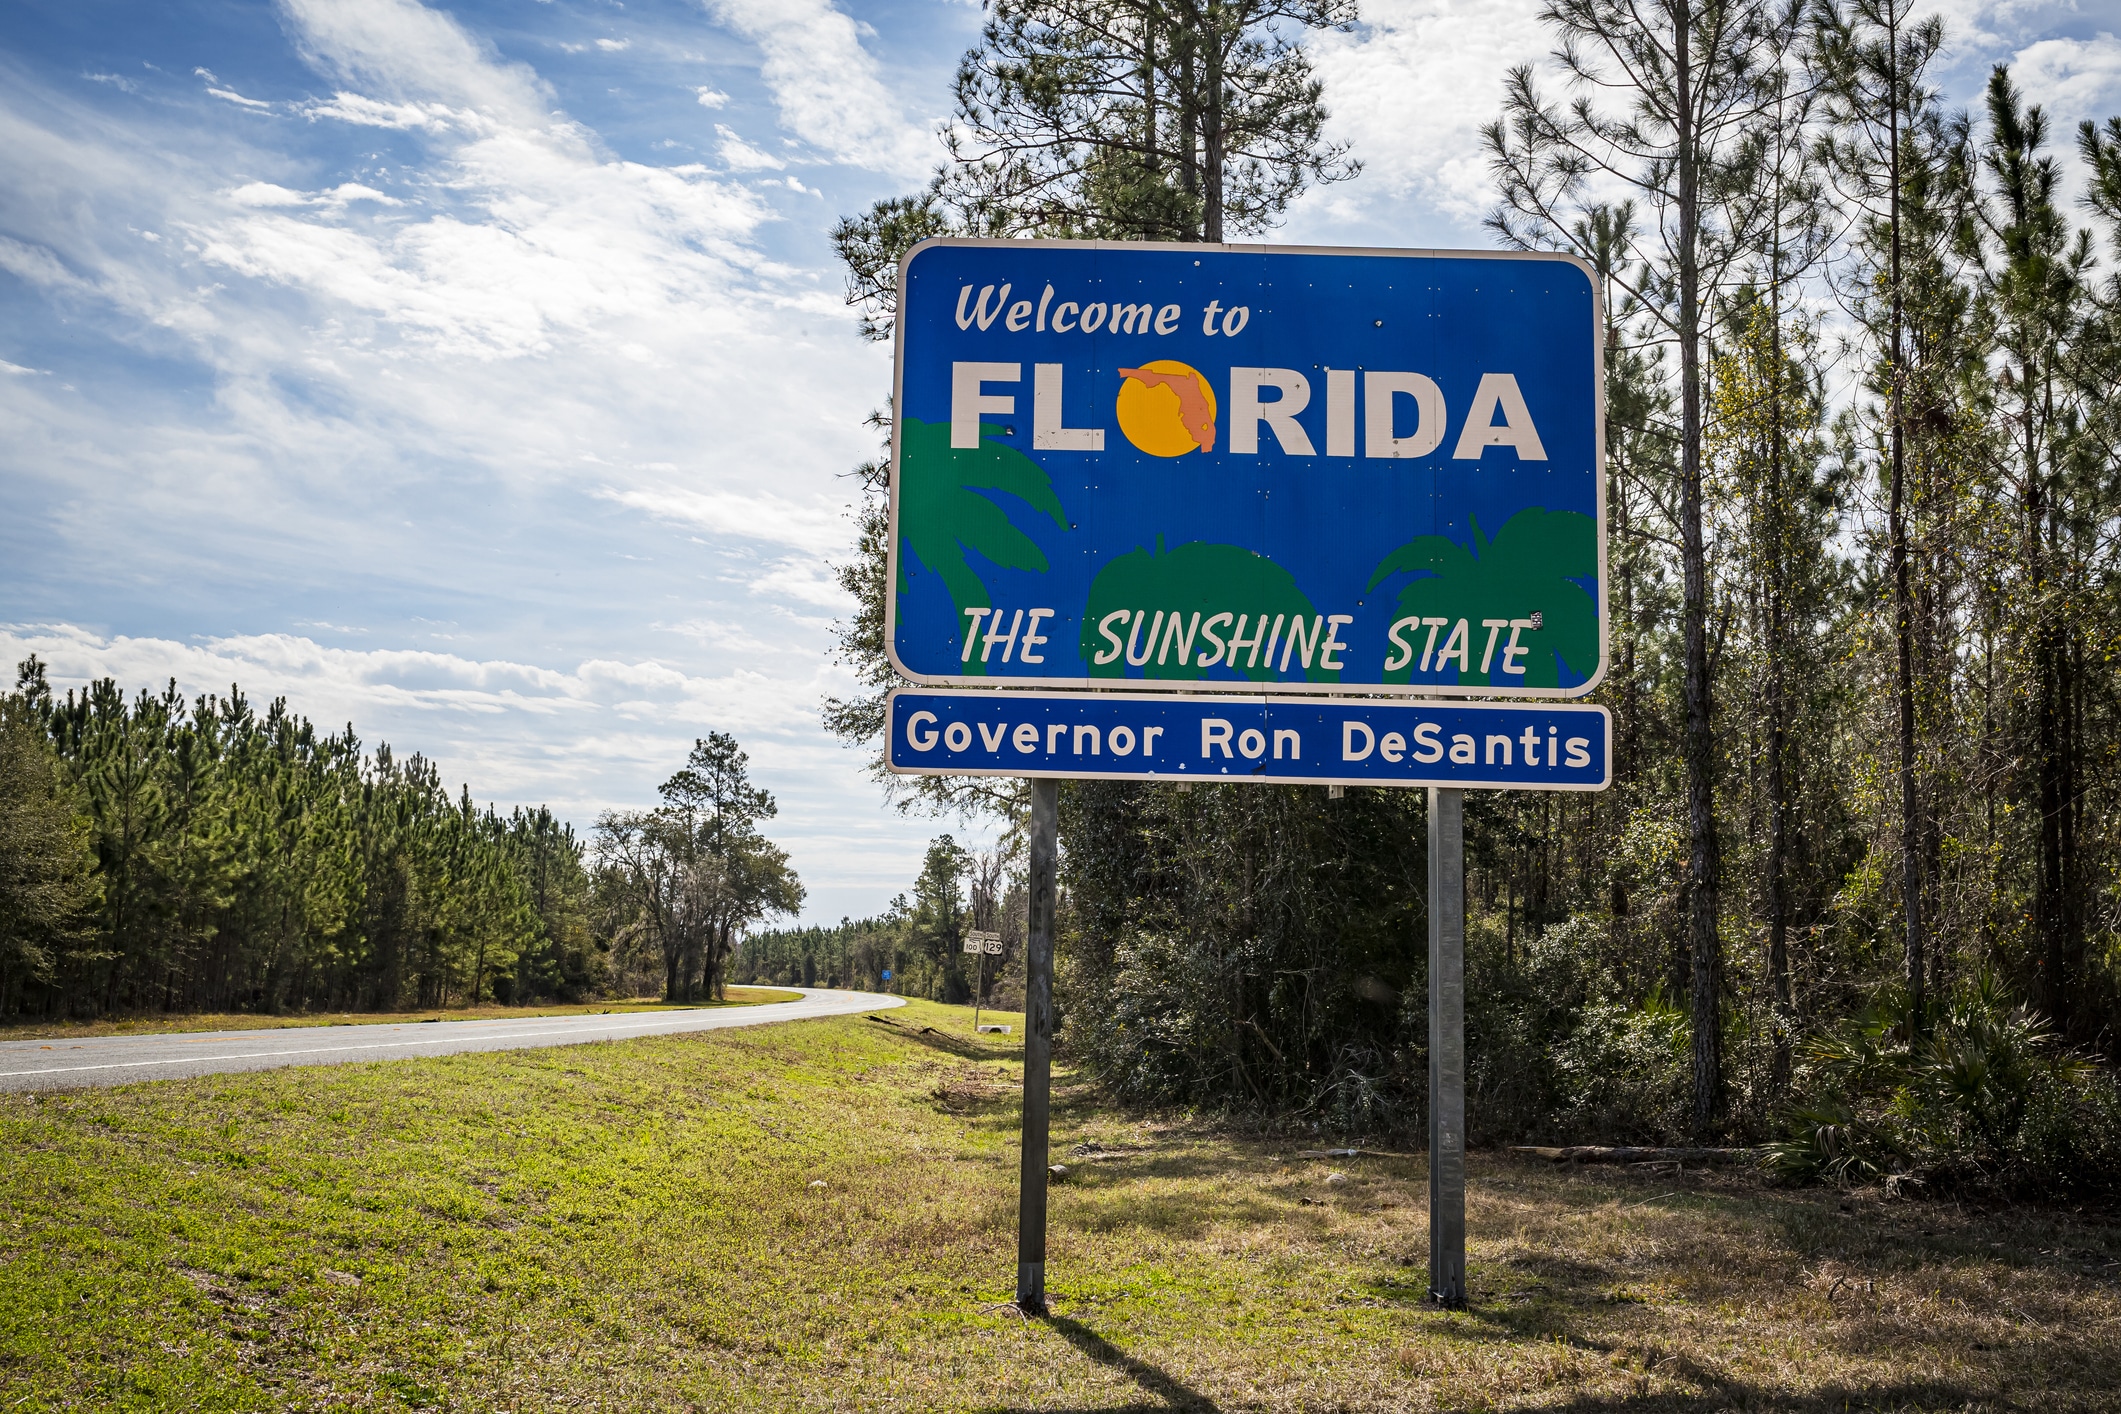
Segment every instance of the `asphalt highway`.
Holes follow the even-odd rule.
[[[561,1046],[855,1014],[904,1006],[904,998],[880,994],[805,988],[779,988],[802,993],[801,1000],[736,1007],[625,1014],[334,1026],[0,1042],[0,1090],[70,1089],[292,1066],[369,1062],[470,1052]]]

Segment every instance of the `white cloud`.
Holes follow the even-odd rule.
[[[721,141],[717,150],[725,164],[734,171],[780,170],[785,168],[785,162],[744,141],[739,135],[726,126],[716,125]]]
[[[856,22],[824,0],[702,0],[716,19],[758,45],[763,54],[762,75],[774,94],[784,127],[837,160],[911,178],[924,175],[940,154],[930,132],[906,120],[900,102],[881,81],[875,61],[863,47]]]
[[[50,371],[21,366],[0,358],[0,372],[12,376],[48,376]]]
[[[230,199],[240,206],[256,208],[299,206],[312,203],[313,197],[268,182],[250,182],[229,192]]]
[[[596,47],[607,52],[621,52],[631,47],[631,40],[601,38],[595,41]]]
[[[400,130],[421,129],[438,132],[454,126],[469,131],[477,131],[486,126],[475,111],[453,109],[441,103],[386,103],[359,94],[339,92],[330,99],[304,104],[301,110],[309,119],[328,118],[357,125]]]
[[[206,90],[210,95],[245,107],[255,111],[270,111],[273,107],[269,102],[251,99],[233,91],[216,87],[210,87]]]
[[[198,229],[203,259],[239,274],[300,288],[378,319],[396,335],[443,354],[487,358],[551,353],[609,320],[645,317],[696,295],[726,309],[731,278],[750,256],[738,245],[766,215],[754,197],[695,168],[658,168],[623,162],[599,163],[576,145],[539,134],[508,132],[472,144],[458,154],[457,190],[483,211],[443,214],[406,226],[371,233],[279,213],[261,213]]]
[[[706,491],[664,484],[622,488],[605,486],[597,494],[602,498],[646,512],[660,520],[693,526],[718,534],[745,537],[825,555],[840,553],[852,540],[841,506],[823,498],[801,504],[763,491],[733,489]]]
[[[402,206],[404,202],[361,183],[343,183],[320,193],[302,193],[267,182],[250,182],[229,192],[229,199],[239,206],[250,208],[275,208],[317,206],[343,207],[351,201],[368,201],[390,206]]]
[[[253,634],[188,640],[100,634],[73,624],[0,624],[0,659],[11,665],[34,654],[46,663],[56,691],[108,675],[129,689],[175,681],[185,695],[222,694],[234,682],[255,702],[285,696],[293,710],[330,729],[350,721],[368,737],[386,728],[404,749],[466,748],[481,737],[520,735],[514,748],[532,753],[538,719],[559,718],[576,723],[569,736],[636,733],[668,742],[712,725],[760,736],[785,737],[792,717],[814,705],[816,693],[841,687],[836,673],[814,661],[812,672],[769,679],[742,666],[719,676],[700,675],[659,660],[584,659],[568,669],[402,648],[339,648],[296,634]],[[521,764],[490,780],[473,780],[475,788],[521,798],[538,784],[512,777]],[[730,641],[754,654],[773,650],[770,644],[739,632]],[[565,762],[551,762],[540,774],[566,778]],[[716,624],[685,625],[693,634],[722,632]]]
[[[726,105],[730,100],[730,95],[712,87],[701,86],[694,89],[699,105],[710,109],[717,109]]]
[[[401,206],[403,202],[362,183],[342,183],[321,194],[320,199],[326,203],[342,205],[354,201],[366,201],[389,206]]]
[[[2088,119],[2095,121],[2121,110],[2121,39],[2108,32],[2091,39],[2057,38],[2041,40],[2020,49],[2013,59],[2013,74],[2029,101],[2043,105],[2055,120],[2055,136],[2060,144],[2073,145],[2075,122]]]
[[[1922,15],[1934,14],[1943,19],[1947,28],[1947,63],[1957,59],[1973,59],[1985,80],[1987,64],[1995,57],[1994,51],[2023,43],[2028,38],[2062,23],[2079,18],[2083,12],[2078,0],[1931,0],[1919,8]]]
[[[85,289],[87,284],[65,267],[50,250],[0,236],[0,267],[27,282],[53,289]]]
[[[526,65],[501,61],[489,45],[474,38],[452,16],[410,0],[278,0],[288,31],[307,62],[356,90],[366,89],[388,100],[437,102],[477,111],[490,120],[528,127],[543,126],[553,105],[550,90]]]
[[[751,593],[774,595],[803,602],[828,612],[835,618],[851,614],[856,606],[834,577],[832,562],[852,557],[844,542],[834,545],[823,555],[797,555],[784,557],[763,567],[749,578]],[[828,625],[821,621],[816,627],[823,629]]]
[[[1325,86],[1333,136],[1354,141],[1354,155],[1367,164],[1359,182],[1319,194],[1323,203],[1368,206],[1407,203],[1438,208],[1461,222],[1474,222],[1492,202],[1492,187],[1477,134],[1499,111],[1504,73],[1512,64],[1543,59],[1553,42],[1537,18],[1541,0],[1374,0],[1364,6],[1364,25],[1352,33],[1315,35],[1309,46]]]

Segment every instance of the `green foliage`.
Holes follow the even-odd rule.
[[[971,860],[966,851],[947,833],[930,842],[916,881],[912,906],[904,916],[906,950],[919,958],[930,981],[918,994],[952,1004],[971,1000],[971,987],[962,964],[961,940],[970,922],[965,906],[964,881]]]
[[[1196,789],[1082,781],[1062,790],[1062,879],[1069,906],[1062,914],[1057,989],[1063,1050],[1093,1076],[1131,1097],[1242,1109],[1280,1108],[1367,1128],[1390,1127],[1420,1114],[1419,1027],[1405,1023],[1397,1002],[1425,976],[1419,799],[1405,792],[1356,791],[1336,802],[1318,788],[1200,785]]]
[[[887,339],[895,317],[897,262],[917,241],[939,235],[1082,237],[1123,240],[1210,241],[1271,229],[1308,185],[1346,180],[1361,170],[1323,131],[1327,116],[1320,85],[1301,46],[1307,31],[1348,29],[1358,18],[1353,0],[1237,0],[1205,6],[1035,0],[1003,0],[989,8],[978,45],[962,56],[954,86],[954,113],[944,132],[951,156],[921,193],[884,200],[834,228],[834,245],[848,269],[848,299],[864,309],[864,334]]]
[[[573,832],[542,809],[501,816],[446,793],[432,764],[417,755],[401,760],[384,745],[365,757],[352,734],[322,735],[276,700],[261,717],[239,691],[187,702],[173,690],[128,700],[109,679],[54,700],[34,659],[0,712],[0,831],[0,875],[15,898],[1,905],[30,923],[0,920],[0,1011],[82,1016],[117,1010],[259,1010],[371,1008],[580,997],[604,986],[604,966],[588,926],[588,882]]]
[[[74,811],[59,762],[20,694],[0,701],[0,1015],[6,1015],[22,986],[51,984],[58,963],[94,949],[89,920],[96,901],[96,880],[86,824]]]
[[[1607,965],[1611,941],[1598,922],[1583,916],[1547,929],[1519,953],[1489,927],[1476,935],[1468,956],[1468,1131],[1490,1139],[1530,1137],[1548,1142],[1669,1143],[1684,1137],[1687,1121],[1690,1027],[1685,1013],[1667,1001],[1661,986],[1636,999]]]
[[[1021,1006],[1023,903],[1021,880],[1009,877],[1010,858],[1005,852],[973,853],[946,833],[930,841],[910,899],[901,893],[882,917],[843,920],[836,926],[754,931],[746,935],[731,966],[734,980],[877,990],[955,1004],[970,1004],[976,987],[984,985],[983,1006]],[[1000,934],[1004,953],[974,957],[963,952],[965,933],[973,928]]]
[[[771,795],[748,780],[748,757],[729,733],[714,732],[696,741],[685,766],[660,786],[663,805],[647,811],[605,811],[597,825],[597,888],[604,927],[625,963],[643,957],[660,968],[665,1001],[722,1000],[730,961],[745,930],[765,918],[799,911],[805,892],[783,850],[761,835],[757,824],[778,812]]]
[[[1345,148],[1325,142],[1322,90],[1300,45],[1306,29],[1344,29],[1356,20],[1349,0],[1239,0],[1207,6],[1004,0],[992,7],[978,46],[963,57],[955,83],[958,122],[948,130],[954,164],[940,175],[943,193],[989,228],[1120,239],[1223,240],[1226,233],[1270,228],[1304,186],[1352,177],[1359,168],[1345,160]]]
[[[2063,1046],[2053,1026],[2011,995],[1995,974],[1984,972],[1955,991],[1926,1021],[1912,1045],[1906,1036],[1907,1001],[1888,989],[1864,1012],[1816,1036],[1803,1047],[1795,1098],[1783,1116],[1784,1136],[1769,1149],[1771,1166],[1787,1178],[1845,1183],[1912,1179],[1934,1189],[2103,1193],[2121,1183],[2121,1081]]]
[[[838,925],[755,930],[745,935],[731,964],[731,980],[736,983],[770,983],[864,990],[890,990],[881,973],[896,966],[903,919],[893,914],[882,918],[842,919]]]

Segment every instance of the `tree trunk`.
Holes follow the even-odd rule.
[[[1786,767],[1786,689],[1785,672],[1789,547],[1784,490],[1783,359],[1780,324],[1780,241],[1775,250],[1775,280],[1771,291],[1769,463],[1767,497],[1769,550],[1767,609],[1768,681],[1767,685],[1769,830],[1765,880],[1769,929],[1768,967],[1771,999],[1775,1012],[1771,1066],[1771,1088],[1779,1094],[1787,1087],[1792,1070],[1791,1041],[1795,1020],[1787,950],[1788,914],[1787,879],[1789,794]]]
[[[1921,1033],[1924,1018],[1923,831],[1916,768],[1916,724],[1913,644],[1914,618],[1910,585],[1905,484],[1905,424],[1904,401],[1900,118],[1904,94],[1899,66],[1898,5],[1887,7],[1888,73],[1890,296],[1889,418],[1890,454],[1889,533],[1897,675],[1898,759],[1904,936],[1903,974],[1908,1006],[1907,1029],[1911,1041]]]
[[[1203,237],[1209,244],[1223,241],[1224,151],[1223,31],[1223,5],[1211,2],[1206,8],[1203,45],[1206,62],[1206,102],[1204,108]]]
[[[1691,6],[1683,2],[1673,6],[1676,104],[1678,320],[1682,375],[1682,546],[1683,568],[1685,755],[1690,850],[1686,896],[1687,935],[1691,957],[1693,1121],[1697,1132],[1707,1134],[1717,1123],[1724,1107],[1720,1020],[1719,854],[1713,796],[1714,755],[1706,627],[1707,593],[1702,514],[1702,389],[1699,270],[1699,157],[1694,120],[1694,75],[1690,53]]]
[[[2032,622],[2035,731],[2034,753],[2039,823],[2034,916],[2040,948],[2040,1004],[2053,1024],[2065,1032],[2070,1024],[2070,997],[2067,977],[2064,914],[2067,907],[2062,820],[2064,812],[2060,733],[2060,656],[2050,589],[2050,559],[2044,539],[2050,515],[2039,455],[2034,388],[2034,360],[2027,354],[2020,357],[2023,395],[2021,426],[2024,453],[2027,574]]]

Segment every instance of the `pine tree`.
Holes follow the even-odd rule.
[[[1748,137],[1772,117],[1783,92],[1773,58],[1785,50],[1797,16],[1757,0],[1665,0],[1642,6],[1613,0],[1550,0],[1540,15],[1562,41],[1557,57],[1577,94],[1559,106],[1542,97],[1529,65],[1510,71],[1503,117],[1484,131],[1503,199],[1488,223],[1507,243],[1526,248],[1572,248],[1578,213],[1595,178],[1634,187],[1655,215],[1660,257],[1644,264],[1641,278],[1615,277],[1677,346],[1680,417],[1678,507],[1684,648],[1684,740],[1689,848],[1685,891],[1694,1032],[1694,1124],[1705,1134],[1719,1122],[1723,1109],[1721,871],[1711,687],[1708,562],[1703,525],[1704,357],[1718,284],[1752,247],[1759,148]],[[1601,93],[1619,95],[1618,112],[1602,106]]]

